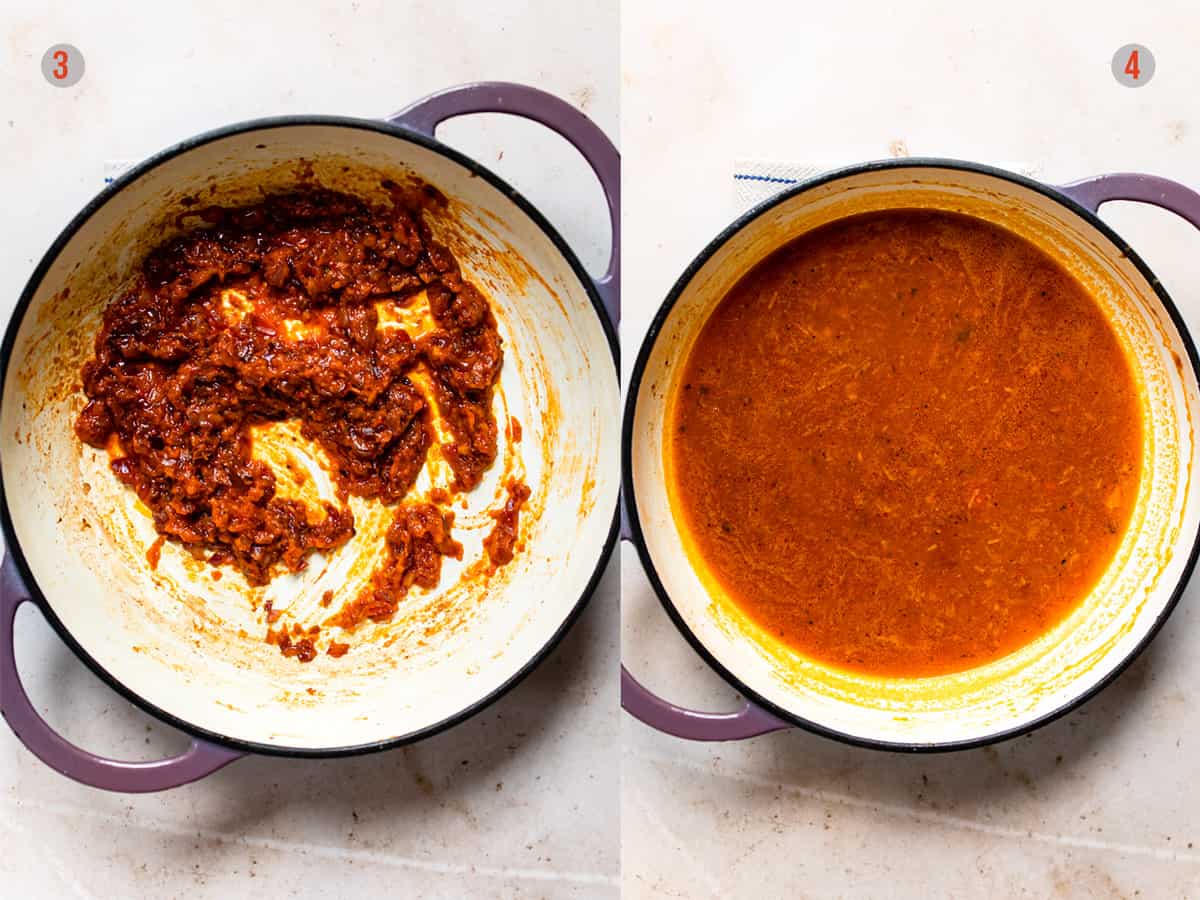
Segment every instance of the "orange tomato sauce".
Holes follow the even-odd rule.
[[[1094,587],[1120,544],[1139,490],[1143,438],[1140,396],[1127,357],[1102,309],[1078,281],[1035,245],[1000,227],[966,215],[926,210],[898,210],[857,215],[819,228],[777,251],[748,273],[715,308],[690,351],[672,398],[667,446],[673,506],[713,578],[748,619],[802,655],[837,668],[882,677],[924,677],[965,670],[1009,654],[1057,625]]]

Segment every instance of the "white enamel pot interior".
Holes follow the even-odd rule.
[[[854,743],[893,749],[948,749],[981,744],[1024,731],[1072,707],[1112,679],[1142,648],[1171,610],[1193,566],[1200,512],[1191,487],[1198,452],[1194,427],[1200,405],[1194,348],[1173,305],[1136,255],[1099,219],[1058,191],[999,170],[944,160],[867,164],[827,175],[765,203],[716,239],[681,277],[651,327],[634,370],[627,402],[624,442],[626,495],[633,539],[668,613],[700,654],[753,702],[782,720]],[[821,225],[856,213],[894,208],[931,208],[964,212],[1008,228],[1034,242],[1074,274],[1103,307],[1130,358],[1141,389],[1145,422],[1144,462],[1136,508],[1122,545],[1094,590],[1062,623],[1027,647],[990,664],[951,676],[917,679],[882,679],[832,669],[784,647],[741,615],[691,550],[672,501],[665,430],[683,362],[713,307],[748,270],[780,246]]]
[[[428,138],[384,124],[346,118],[269,119],[204,135],[152,159],[99,198],[72,223],[36,273],[9,329],[0,420],[5,537],[22,577],[59,631],[106,681],[154,714],[200,737],[259,752],[323,755],[375,749],[429,734],[470,714],[511,685],[554,645],[593,588],[615,534],[619,400],[614,347],[592,283],[556,232],[512,189],[473,162]],[[315,183],[383,202],[382,179],[424,181],[445,195],[449,204],[427,220],[494,308],[506,350],[495,410],[501,425],[512,415],[523,425],[521,440],[502,439],[499,457],[482,484],[456,506],[455,537],[466,546],[462,563],[447,559],[438,589],[411,591],[393,622],[360,628],[341,659],[323,653],[304,666],[265,643],[264,599],[271,598],[286,620],[318,621],[323,591],[333,589],[341,597],[365,583],[381,552],[387,515],[356,510],[360,534],[329,557],[314,558],[304,574],[276,578],[266,589],[251,589],[229,569],[218,582],[168,542],[155,572],[144,556],[155,535],[146,512],[108,470],[106,455],[80,445],[71,428],[80,407],[79,367],[89,355],[102,309],[149,249],[193,223],[176,221],[184,197],[222,205],[253,202],[263,194]],[[491,579],[480,579],[482,543],[509,476],[522,477],[533,493],[520,525],[523,550]],[[435,460],[418,480],[417,495],[446,476]],[[320,492],[332,486],[300,449]]]

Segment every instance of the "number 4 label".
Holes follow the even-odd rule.
[[[1124,69],[1124,73],[1129,75],[1135,80],[1139,78],[1140,74],[1140,69],[1138,63],[1139,50],[1135,49],[1130,52],[1127,64]]]
[[[1149,82],[1155,72],[1155,60],[1150,50],[1143,45],[1137,44],[1127,44],[1117,50],[1112,59],[1112,72],[1117,81],[1124,86],[1133,87],[1140,87]]]

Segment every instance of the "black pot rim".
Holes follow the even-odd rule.
[[[453,161],[490,184],[515,203],[540,228],[566,260],[586,292],[608,342],[614,368],[619,372],[619,347],[616,332],[605,311],[593,281],[560,233],[521,193],[480,163],[431,137],[388,121],[325,115],[288,115],[243,121],[200,133],[153,155],[121,175],[94,197],[64,228],[40,260],[19,298],[0,345],[0,392],[2,396],[19,327],[35,293],[51,265],[83,225],[117,193],[153,169],[200,146],[248,132],[298,126],[332,126],[376,132],[431,150]],[[104,684],[155,718],[197,739],[251,754],[295,758],[327,758],[356,756],[392,749],[430,737],[455,726],[490,706],[528,676],[557,646],[582,613],[600,581],[618,538],[617,509],[591,575],[577,601],[552,635],[520,669],[484,697],[439,722],[402,735],[368,743],[324,748],[297,748],[244,740],[199,727],[152,703],[122,683],[87,652],[57,616],[38,585],[22,551],[13,524],[2,473],[0,469],[0,531],[29,595],[60,638]]]
[[[715,657],[691,629],[672,602],[650,556],[639,517],[632,475],[633,422],[640,390],[649,356],[676,302],[701,267],[736,234],[761,215],[796,196],[832,182],[870,172],[898,169],[943,169],[987,175],[1029,189],[1059,204],[1094,227],[1135,266],[1153,289],[1169,315],[1185,347],[1193,376],[1200,383],[1200,362],[1194,342],[1174,302],[1138,254],[1108,224],[1059,189],[1013,172],[978,163],[948,158],[916,157],[865,162],[832,170],[784,189],[738,217],[699,252],[673,285],[653,319],[639,349],[627,389],[621,440],[622,497],[627,513],[629,535],[648,578],[666,614],[698,655],[739,693],[777,718],[814,734],[847,744],[870,749],[909,753],[935,753],[978,748],[1026,735],[1082,706],[1116,680],[1145,650],[1175,609],[1195,567],[1200,549],[1200,526],[1194,536],[1188,558],[1165,606],[1142,640],[1097,683],[1065,703],[1026,724],[979,738],[958,741],[909,743],[867,738],[833,729],[778,706],[750,688]]]

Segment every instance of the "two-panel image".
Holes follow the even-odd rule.
[[[1199,13],[1185,4],[802,4],[461,2],[216,3],[13,4],[0,13],[0,158],[9,177],[0,278],[0,713],[0,898],[748,898],[1183,898],[1200,896],[1200,820],[1191,801],[1200,772],[1200,622],[1190,581],[1200,545],[1200,273]]]

